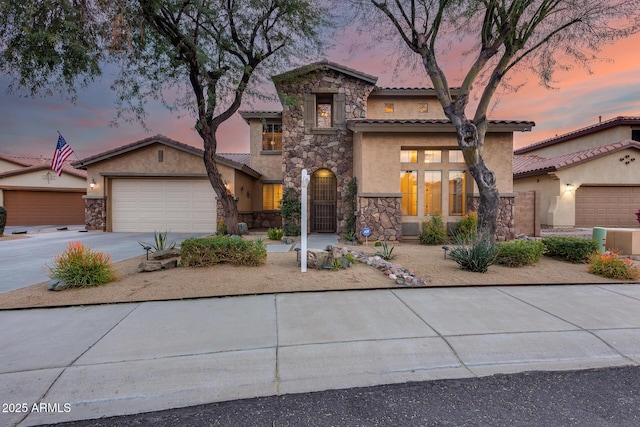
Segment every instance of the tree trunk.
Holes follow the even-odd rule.
[[[497,225],[497,221],[499,205],[499,193],[497,189],[495,175],[485,164],[482,154],[482,148],[484,141],[484,134],[480,135],[475,124],[462,117],[455,117],[454,123],[457,130],[458,144],[462,150],[469,171],[477,185],[480,197],[478,209],[478,237],[487,239],[492,243],[495,241]]]
[[[216,162],[215,149],[217,143],[214,131],[213,135],[207,134],[202,134],[204,145],[204,162],[209,180],[222,206],[224,219],[228,234],[239,234],[237,203],[233,194],[227,190],[221,175],[218,170]]]

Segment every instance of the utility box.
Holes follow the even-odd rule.
[[[606,228],[606,250],[613,251],[625,255],[632,255],[636,256],[640,255],[640,229],[622,228]]]

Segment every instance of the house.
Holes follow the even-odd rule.
[[[448,223],[457,221],[478,203],[477,191],[457,144],[455,128],[445,116],[433,88],[381,88],[376,86],[377,77],[327,61],[322,61],[271,77],[282,102],[282,111],[241,111],[241,115],[250,127],[250,152],[243,154],[218,154],[218,166],[230,192],[237,197],[240,221],[251,227],[280,226],[279,207],[284,188],[292,188],[300,195],[302,170],[306,168],[311,176],[309,191],[309,232],[344,232],[346,224],[347,186],[354,177],[358,185],[356,221],[357,232],[368,226],[372,231],[370,239],[398,240],[419,235],[422,222],[438,211]],[[203,165],[201,150],[158,135],[87,158],[73,164],[87,172],[87,228],[111,231],[149,231],[170,229],[174,231],[215,231],[216,221],[221,215]],[[499,237],[508,238],[514,233],[514,199],[512,180],[513,132],[529,131],[534,124],[528,121],[490,120],[484,151],[486,163],[495,172],[501,197]]]
[[[422,221],[439,212],[448,223],[457,221],[478,203],[477,190],[458,147],[455,128],[445,116],[433,88],[381,88],[376,86],[377,77],[327,61],[321,61],[272,77],[282,105],[282,111],[242,111],[241,115],[250,126],[250,166],[262,174],[261,180],[268,193],[280,194],[283,188],[294,188],[300,195],[302,170],[306,168],[311,177],[309,192],[310,232],[343,232],[346,223],[347,187],[352,178],[358,180],[356,226],[358,234],[365,226],[371,229],[371,239],[399,240],[419,236]],[[514,198],[512,179],[513,132],[529,131],[534,123],[527,121],[505,120],[491,120],[486,137],[484,152],[487,165],[495,172],[501,197],[498,238],[510,238],[514,231]]]
[[[160,135],[156,135],[84,159],[73,163],[74,167],[87,171],[87,193],[85,197],[86,225],[87,230],[120,231],[162,231],[169,230],[179,232],[216,232],[221,210],[207,176],[203,160],[204,151]],[[236,195],[240,219],[252,226],[270,226],[272,221],[276,224],[278,216],[276,212],[256,209],[256,191],[261,190],[259,180],[261,175],[250,167],[248,154],[218,154],[218,167],[229,191]]]
[[[539,190],[541,197],[539,217],[542,225],[550,227],[637,227],[635,212],[640,208],[640,117],[629,117],[621,116],[542,141],[514,151],[514,187],[516,191]]]
[[[58,176],[50,167],[51,159],[19,157],[0,155],[0,203],[7,211],[7,226],[57,225],[76,225],[85,223],[85,217],[83,196],[86,190],[86,174],[82,171],[73,168],[69,162],[64,163],[62,176]]]

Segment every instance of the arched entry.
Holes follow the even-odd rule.
[[[337,180],[335,174],[327,169],[319,169],[312,175],[310,184],[311,206],[311,232],[322,232],[335,233],[337,229]]]

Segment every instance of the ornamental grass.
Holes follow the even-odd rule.
[[[98,251],[93,251],[89,248],[84,246],[82,242],[77,241],[69,243],[66,250],[61,254],[56,256],[53,261],[53,266],[48,266],[50,272],[49,277],[59,279],[73,287],[97,286],[118,280],[110,255],[106,255]]]
[[[628,258],[623,258],[613,252],[602,254],[598,252],[589,256],[589,272],[601,276],[614,279],[623,280],[638,280],[640,277],[640,269],[633,261]]]

